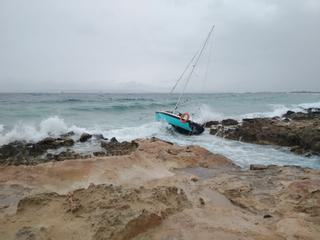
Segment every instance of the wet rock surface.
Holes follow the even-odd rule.
[[[261,118],[243,119],[241,124],[233,125],[226,125],[220,124],[211,126],[210,133],[214,135],[234,140],[238,140],[251,143],[262,144],[269,144],[290,147],[292,152],[299,154],[320,154],[320,109],[308,109],[304,112],[295,112],[289,111],[281,117],[267,118]]]
[[[109,139],[111,140],[109,141],[102,141],[100,146],[106,150],[106,154],[107,156],[122,155],[126,155],[131,153],[137,149],[138,145],[138,143],[134,141],[128,142],[126,141],[122,142],[118,142],[116,138]]]
[[[285,113],[282,117],[294,120],[304,120],[309,119],[320,118],[320,108],[308,108],[307,110],[306,108],[304,112],[298,112],[290,111],[290,110]]]
[[[79,139],[80,142],[85,142],[93,137],[92,136],[92,135],[88,133],[85,133],[81,134],[81,135]]]
[[[94,138],[94,141],[98,142],[101,146],[101,151],[95,151],[83,153],[78,152],[72,148],[75,144],[75,142],[71,137],[75,135],[72,131],[56,138],[52,137],[47,137],[37,142],[16,141],[0,146],[0,165],[33,165],[53,161],[60,161],[81,158],[88,158],[92,156],[119,155],[124,155],[132,153],[139,146],[134,142],[118,142],[114,137],[109,141],[100,134],[96,134],[92,135],[87,133],[82,134],[79,139],[80,144],[85,143],[90,139]],[[58,150],[55,152],[51,150]]]
[[[56,154],[48,153],[46,154],[45,161],[61,161],[80,158],[87,158],[91,157],[91,155],[87,155],[76,153],[76,152],[69,149],[65,150],[67,151],[63,151],[61,152]]]
[[[204,124],[204,127],[209,128],[212,126],[218,125],[221,123],[218,121],[212,120],[214,121],[209,121]]]
[[[22,164],[27,165],[32,165],[44,162],[51,160],[44,158],[40,156],[44,154],[50,149],[57,149],[63,147],[70,147],[74,145],[74,140],[70,138],[56,138],[48,137],[36,143],[30,143],[23,141],[17,141],[4,145],[0,147],[0,165],[18,165]]]
[[[225,119],[221,121],[221,124],[224,126],[228,126],[237,125],[238,123],[238,121],[233,119]]]

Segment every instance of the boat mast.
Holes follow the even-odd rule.
[[[171,90],[169,94],[172,94],[177,86],[178,84],[181,80],[186,72],[189,68],[192,63],[198,54],[198,52],[195,53],[195,54],[187,65],[182,73],[179,77],[177,81]]]
[[[173,111],[174,113],[178,107],[178,106],[185,91],[188,84],[195,69],[199,61],[206,46],[209,40],[215,26],[216,25],[213,25],[210,30],[206,39],[197,57],[194,64],[193,63],[192,68],[186,80],[186,82],[177,102]],[[179,82],[196,55],[192,58],[192,59],[183,73],[178,80],[178,81],[174,87],[175,88],[178,82]]]

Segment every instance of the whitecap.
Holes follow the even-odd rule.
[[[56,137],[62,134],[67,132],[72,131],[77,135],[81,134],[83,132],[91,132],[84,128],[80,128],[74,125],[68,126],[65,121],[57,116],[53,116],[43,120],[38,124],[32,124],[18,123],[10,130],[6,132],[0,131],[0,145],[6,144],[10,142],[18,140],[31,141],[38,141],[46,137],[51,136]],[[0,129],[1,131],[1,126]]]
[[[301,108],[306,108],[304,109],[311,108],[320,108],[320,102],[315,102],[311,103],[305,103],[299,104],[297,105]]]

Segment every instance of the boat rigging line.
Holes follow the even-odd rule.
[[[214,24],[211,28],[207,37],[198,55],[196,54],[192,59],[181,76],[180,77],[174,87],[175,88],[178,83],[181,79],[185,72],[186,72],[190,65],[193,61],[195,57],[196,56],[197,56],[195,61],[194,64],[193,64],[190,72],[186,79],[185,86],[184,84],[183,90],[180,94],[179,98],[174,108],[173,112],[175,112],[178,107],[179,104],[189,82],[196,67],[199,61],[206,46],[209,40],[215,26]]]

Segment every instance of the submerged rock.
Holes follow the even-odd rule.
[[[97,140],[109,140],[103,136],[103,134],[93,134],[93,137]]]

